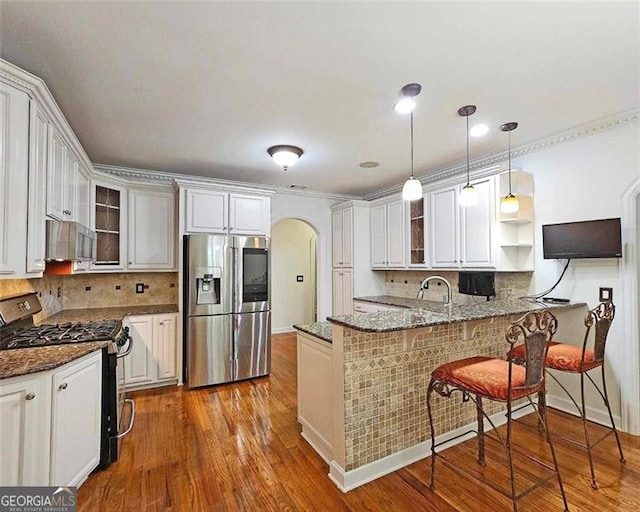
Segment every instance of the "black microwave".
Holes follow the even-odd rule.
[[[467,271],[458,273],[458,289],[459,293],[464,294],[478,296],[486,296],[487,298],[495,296],[495,272],[481,272]]]

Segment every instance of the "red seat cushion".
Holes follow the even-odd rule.
[[[562,371],[577,372],[581,372],[582,351],[582,347],[558,342],[550,342],[547,354],[546,367]],[[601,365],[602,361],[594,361],[594,354],[592,350],[585,350],[585,362],[583,367],[585,371]],[[518,345],[511,350],[511,355],[514,360],[524,360],[525,356],[525,345]]]
[[[548,349],[546,363],[546,367],[562,371],[579,372],[583,369],[586,371],[601,365],[602,361],[594,361],[594,354],[592,350],[585,350],[584,359],[584,365],[582,365],[582,347],[558,342],[551,342]]]
[[[498,400],[508,400],[508,375],[509,363],[503,360],[486,357],[477,356],[444,364],[435,369],[431,375],[433,379],[440,380],[461,388],[471,393]],[[520,389],[515,389],[525,385],[526,371],[524,367],[514,364],[512,370],[512,399],[516,399],[538,391],[542,385]]]

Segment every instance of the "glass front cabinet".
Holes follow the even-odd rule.
[[[426,252],[425,207],[425,198],[410,202],[409,213],[409,226],[410,232],[408,237],[410,245],[410,253],[409,266],[427,266]]]

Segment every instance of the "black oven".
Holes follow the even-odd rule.
[[[127,327],[123,327],[122,331],[110,345],[103,350],[102,377],[102,415],[100,461],[97,469],[103,469],[118,459],[120,440],[130,432],[133,427],[135,416],[135,405],[133,400],[125,398],[124,362],[123,358],[130,354],[133,342]]]

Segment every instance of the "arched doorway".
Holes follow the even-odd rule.
[[[293,330],[293,325],[315,322],[317,318],[317,232],[314,227],[305,221],[293,218],[287,218],[281,220],[271,227],[271,289],[272,333],[287,332]]]

